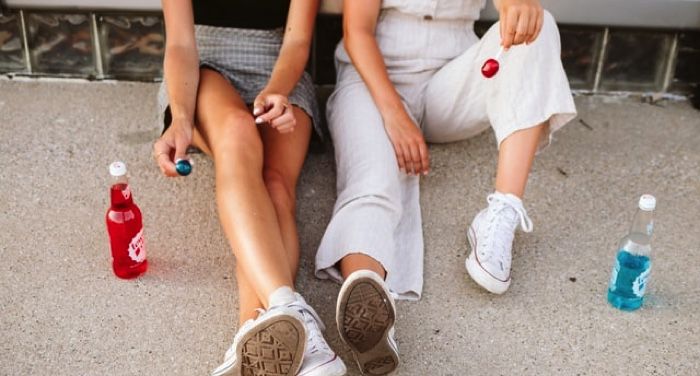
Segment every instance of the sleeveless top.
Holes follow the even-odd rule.
[[[290,4],[290,0],[193,0],[194,24],[222,27],[252,29],[273,29],[282,28],[285,26]]]

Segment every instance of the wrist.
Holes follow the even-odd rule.
[[[392,123],[396,120],[408,116],[402,102],[399,101],[398,103],[389,103],[381,107],[380,110],[381,115],[386,124],[388,122]]]
[[[177,124],[181,126],[184,126],[189,128],[193,128],[194,126],[194,122],[191,117],[187,116],[174,116],[173,115],[171,124],[173,125]]]

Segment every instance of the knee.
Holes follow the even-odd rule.
[[[251,115],[242,111],[232,111],[224,115],[220,120],[220,129],[214,134],[212,134],[211,147],[215,161],[223,161],[227,164],[231,163],[232,166],[249,165],[261,165],[263,156],[263,148],[262,141],[258,132],[257,128]]]
[[[548,11],[544,10],[543,22],[541,30],[538,39],[542,38],[542,39],[555,42],[558,49],[560,49],[560,35],[558,27],[554,18],[552,14]],[[539,43],[541,44],[550,45],[549,41],[548,43]]]
[[[283,173],[276,168],[267,166],[265,166],[263,170],[263,180],[272,202],[278,212],[284,212],[294,215],[295,209],[295,183]]]

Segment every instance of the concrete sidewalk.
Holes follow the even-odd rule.
[[[583,124],[577,119],[556,135],[555,144],[537,159],[527,193],[526,206],[534,222],[536,231],[516,237],[513,285],[504,296],[493,296],[479,289],[465,274],[465,229],[491,190],[497,155],[490,133],[464,142],[431,146],[433,172],[421,184],[426,245],[424,298],[418,303],[400,302],[397,330],[402,362],[398,375],[700,375],[700,113],[685,103],[643,104],[637,99],[581,97],[576,100]],[[233,277],[234,259],[220,229],[215,208],[212,162],[200,155],[195,156],[195,171],[189,178],[170,180],[161,177],[151,158],[151,143],[159,132],[154,121],[155,84],[116,83],[18,82],[0,80],[0,256],[0,375],[205,375],[218,365],[235,332],[237,317],[236,286]],[[333,316],[338,285],[313,278],[313,256],[331,212],[335,193],[333,155],[330,151],[308,157],[299,188],[298,220],[303,252],[298,287],[328,324],[327,338],[348,364],[349,375],[359,375],[347,348],[339,341]],[[642,310],[628,314],[609,307],[604,297],[617,241],[627,231],[640,194],[648,192],[658,196],[653,269],[648,300]],[[127,161],[135,198],[144,214],[151,270],[137,281],[122,281],[112,275],[104,215],[108,205],[108,164],[117,158]]]

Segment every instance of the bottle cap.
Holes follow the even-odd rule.
[[[655,210],[656,202],[656,198],[653,196],[649,194],[645,194],[640,197],[639,204],[639,208],[642,210],[647,211],[651,211]]]
[[[114,177],[120,177],[126,175],[127,171],[127,169],[125,163],[120,161],[117,161],[112,163],[109,167],[110,174]]]

